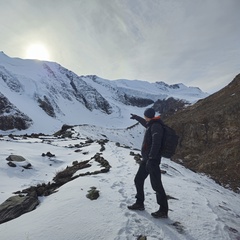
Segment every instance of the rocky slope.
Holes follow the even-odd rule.
[[[229,85],[216,93],[179,112],[167,119],[167,123],[175,128],[180,137],[180,142],[174,160],[179,162],[191,169],[195,171],[205,173],[221,184],[234,190],[239,192],[240,188],[240,118],[240,75],[239,73]]]
[[[0,129],[2,130],[15,129],[13,128],[21,130],[22,129],[26,129],[32,124],[32,120],[27,116],[23,113],[21,112],[11,103],[9,101],[4,95],[0,93]]]

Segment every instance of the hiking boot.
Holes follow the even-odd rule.
[[[168,218],[168,213],[158,210],[158,211],[151,213],[151,215],[155,218]]]
[[[128,206],[128,209],[133,210],[141,210],[139,211],[145,210],[144,204],[135,203],[132,205]]]

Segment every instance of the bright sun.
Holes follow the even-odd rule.
[[[47,49],[43,44],[37,43],[38,44],[33,44],[28,47],[26,51],[26,58],[31,59],[45,60],[49,60],[50,58],[49,53]]]

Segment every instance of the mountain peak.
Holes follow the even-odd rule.
[[[0,72],[0,78],[1,92],[5,97],[19,112],[23,113],[32,120],[32,126],[27,130],[34,132],[53,132],[64,123],[72,125],[86,123],[103,126],[107,125],[111,126],[126,127],[132,124],[129,116],[131,112],[142,115],[145,107],[150,106],[159,99],[162,100],[171,97],[184,100],[184,102],[192,103],[207,96],[208,95],[199,90],[197,93],[195,89],[187,87],[183,84],[169,85],[163,82],[151,83],[147,81],[137,80],[128,80],[124,79],[112,80],[103,79],[95,75],[80,76],[58,64],[53,62],[30,60],[25,60],[18,58],[10,58],[1,51]]]

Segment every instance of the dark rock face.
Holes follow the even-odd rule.
[[[140,107],[144,107],[148,106],[153,103],[154,103],[154,101],[150,99],[140,98],[132,97],[126,94],[124,94],[123,99],[124,99],[123,101],[126,105],[130,105]]]
[[[153,106],[154,109],[161,114],[162,119],[163,119],[172,115],[177,111],[184,108],[188,103],[183,101],[184,100],[178,100],[171,97],[170,98],[161,100],[160,99],[155,102]]]
[[[26,115],[16,108],[4,95],[0,93],[0,130],[4,130],[2,131],[14,129],[22,130],[26,129],[32,124],[32,120]]]
[[[15,74],[11,74],[5,67],[1,66],[0,67],[0,77],[5,83],[9,88],[10,89],[15,92],[19,93],[23,91],[23,88],[21,84],[18,79],[13,75]]]
[[[112,112],[112,108],[108,101],[95,89],[82,80],[82,78],[77,76],[77,75],[72,72],[67,70],[67,69],[60,67],[59,69],[61,73],[62,73],[70,80],[70,84],[71,88],[70,90],[77,101],[81,102],[85,107],[91,111],[95,109],[98,109],[107,114],[111,114]]]
[[[20,195],[16,196],[13,196],[9,198],[3,203],[0,206],[0,224],[16,218],[22,215],[23,214],[31,211],[34,210],[39,203],[37,196],[27,196]]]
[[[239,73],[230,84],[218,92],[198,102],[182,111],[180,111],[166,120],[167,123],[174,128],[180,137],[180,141],[174,160],[181,162],[187,167],[195,171],[205,173],[211,176],[217,182],[238,192],[240,187],[240,117],[240,75]]]
[[[54,113],[54,109],[50,102],[46,96],[45,95],[43,100],[39,98],[38,101],[40,107],[50,116],[55,118],[56,116],[55,111]]]

